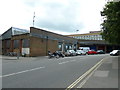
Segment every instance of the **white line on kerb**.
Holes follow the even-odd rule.
[[[6,77],[15,75],[27,72],[36,70],[41,69],[46,67],[39,67],[31,69],[18,72],[5,75],[1,76],[0,75],[0,79],[2,77]]]

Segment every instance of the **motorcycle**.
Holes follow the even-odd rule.
[[[49,50],[48,53],[49,59],[52,58],[60,58],[60,57],[64,58],[66,56],[61,52],[57,51],[53,53],[52,54]]]
[[[64,58],[65,56],[62,52],[58,51],[57,52],[58,56]]]
[[[49,60],[51,58],[59,58],[59,56],[55,51],[54,53],[48,52],[48,56]]]

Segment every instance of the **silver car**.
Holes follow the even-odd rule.
[[[73,50],[67,50],[67,52],[65,52],[65,56],[76,56],[77,55],[75,51]]]
[[[86,55],[86,52],[82,50],[78,50],[76,51],[77,55]]]
[[[114,51],[110,52],[111,57],[112,56],[116,56],[120,55],[120,50],[112,50]]]

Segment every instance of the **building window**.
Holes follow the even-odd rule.
[[[83,35],[82,38],[83,39],[84,39]]]
[[[30,43],[28,39],[23,39],[22,42],[22,47],[24,48],[28,48],[30,45]]]
[[[62,45],[60,44],[58,45],[59,51],[62,51]]]
[[[10,40],[6,40],[6,48],[10,48],[11,44],[10,46],[11,42]]]
[[[60,42],[59,41],[58,46],[59,51],[62,51],[62,44],[64,43]]]
[[[84,36],[84,39],[86,39],[86,36]]]
[[[72,49],[72,46],[69,46],[69,49]]]
[[[14,48],[19,48],[19,40],[14,40]]]
[[[80,38],[81,40],[81,35]]]

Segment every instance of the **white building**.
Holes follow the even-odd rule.
[[[101,31],[90,31],[90,33],[82,34],[76,34],[68,35],[66,36],[72,37],[77,39],[88,40],[104,40],[102,38]]]

